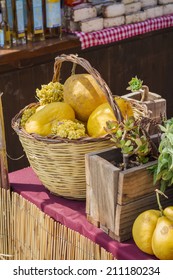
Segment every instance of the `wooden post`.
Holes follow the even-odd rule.
[[[5,189],[9,189],[10,188],[9,184],[8,175],[8,168],[6,152],[6,146],[5,135],[4,122],[3,113],[2,102],[1,98],[3,93],[0,93],[0,187]]]

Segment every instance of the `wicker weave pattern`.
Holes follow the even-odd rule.
[[[85,153],[91,152],[96,150],[100,150],[112,145],[109,140],[96,142],[91,142],[79,144],[73,143],[60,143],[54,144],[27,138],[19,134],[19,138],[25,151],[30,164],[37,175],[45,187],[51,192],[57,195],[63,196],[67,198],[85,199],[86,195],[85,170]]]
[[[48,137],[42,137],[34,134],[30,135],[20,127],[20,119],[24,110],[34,104],[30,104],[20,111],[12,120],[12,126],[18,135],[27,157],[31,166],[45,187],[51,192],[57,195],[72,199],[85,199],[86,197],[85,159],[85,154],[107,148],[113,146],[113,144],[108,136],[96,138],[87,137],[76,140],[69,140],[56,137],[52,138]],[[122,120],[121,112],[118,107],[109,88],[96,69],[93,68],[88,61],[75,55],[65,55],[63,54],[55,59],[53,82],[59,81],[62,62],[67,61],[73,63],[73,70],[77,64],[81,65],[87,72],[93,76],[103,90],[108,101],[111,106],[118,121]]]

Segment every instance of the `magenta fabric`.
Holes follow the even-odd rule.
[[[103,45],[119,41],[150,32],[166,28],[172,27],[173,25],[173,14],[169,14],[171,15],[166,15],[159,17],[148,19],[144,21],[131,24],[123,25],[120,26],[103,29],[102,30],[88,33],[80,32],[77,31],[73,33],[75,33],[79,39],[81,43],[81,48],[84,49],[89,48],[94,46]]]
[[[38,208],[58,222],[90,239],[113,254],[117,259],[122,260],[144,260],[155,259],[155,257],[144,253],[139,250],[132,240],[125,242],[120,243],[112,239],[105,233],[100,229],[96,227],[87,221],[85,211],[85,201],[80,201],[70,200],[60,197],[54,195],[49,192],[41,183],[37,176],[32,169],[33,168],[28,167],[11,173],[9,173],[9,177],[10,185],[13,191],[21,195],[22,197],[35,204]]]

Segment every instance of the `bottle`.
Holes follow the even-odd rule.
[[[44,6],[45,5],[44,9],[45,15],[45,34],[46,38],[57,37],[61,38],[61,5],[60,0],[45,0]]]
[[[27,0],[28,21],[27,26],[27,40],[32,41],[41,41],[45,40],[44,30],[43,17],[43,5],[42,0]]]
[[[3,0],[1,2],[1,11],[0,28],[0,48],[9,48],[11,47],[11,43],[10,28],[8,22],[7,15],[6,4],[7,3]]]
[[[13,30],[13,13],[12,4],[12,0],[5,0],[7,13],[8,23],[10,28],[11,36],[12,38]]]
[[[28,16],[27,5],[26,0],[23,0],[24,12],[24,20],[25,32],[27,35],[27,30]]]
[[[23,0],[12,0],[13,16],[13,33],[12,31],[13,36],[12,41],[14,46],[15,45],[26,44],[26,36],[24,20],[24,4]]]

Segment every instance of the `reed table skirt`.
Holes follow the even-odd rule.
[[[49,260],[53,259],[64,260],[81,260],[85,259],[102,260],[100,259],[109,260],[144,260],[155,259],[155,257],[146,254],[140,251],[131,239],[125,242],[120,243],[112,239],[102,230],[89,223],[86,218],[85,208],[87,202],[81,201],[69,200],[52,194],[43,186],[31,168],[30,167],[9,173],[9,178],[11,190],[1,190],[1,201],[7,201],[7,203],[1,203],[1,207],[6,208],[8,213],[8,225],[6,235],[8,238],[4,236],[5,247],[1,249],[12,256],[11,259],[28,259]],[[3,220],[0,219],[0,234],[2,237],[4,232]]]

